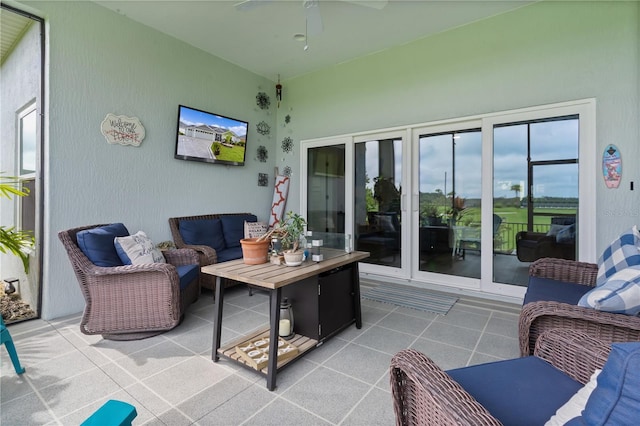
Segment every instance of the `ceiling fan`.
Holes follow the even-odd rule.
[[[306,30],[308,35],[317,36],[323,32],[323,25],[319,5],[321,0],[302,0],[302,4],[305,10],[306,22]],[[388,4],[388,0],[337,0],[361,6],[381,10]],[[245,0],[235,5],[236,10],[249,10],[259,6],[265,5],[271,2],[273,0]]]

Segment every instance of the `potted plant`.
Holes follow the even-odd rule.
[[[304,247],[300,247],[301,238],[304,234],[307,223],[305,219],[300,215],[291,211],[287,212],[285,220],[281,222],[276,232],[281,241],[286,264],[295,266],[302,263],[304,252]]]
[[[15,227],[8,227],[0,226],[0,252],[5,253],[9,252],[19,257],[22,261],[25,273],[29,274],[29,255],[34,243],[33,235],[27,231],[16,230]],[[12,195],[19,196],[28,196],[28,191],[21,188],[19,180],[15,177],[6,176],[0,175],[0,197],[11,199]]]

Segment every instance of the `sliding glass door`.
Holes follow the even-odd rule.
[[[418,250],[419,260],[418,270],[422,271],[480,279],[481,217],[481,153],[482,149],[480,128],[419,134],[418,143],[419,160],[418,171],[419,194],[418,221],[415,225],[419,232]]]
[[[370,257],[361,264],[360,272],[383,278],[407,280],[418,285],[437,285],[516,298],[524,294],[530,262],[543,255],[593,262],[595,258],[595,155],[594,102],[587,100],[553,106],[540,107],[464,119],[412,126],[406,128],[303,142],[304,155],[302,167],[305,178],[300,208],[307,213],[310,229],[350,234],[353,238],[353,249],[370,252]]]
[[[380,138],[358,142],[354,143],[354,193],[356,202],[354,206],[354,233],[355,249],[370,252],[370,257],[363,262],[372,264],[396,268],[401,268],[402,250],[402,223],[401,204],[402,182],[402,138]]]
[[[495,254],[493,260],[494,282],[526,286],[528,281],[528,265],[541,257],[550,257],[574,260],[578,258],[578,247],[575,239],[578,234],[579,184],[578,152],[579,148],[579,115],[564,116],[495,125],[493,131],[494,165],[493,212],[501,221],[497,238],[494,242]]]

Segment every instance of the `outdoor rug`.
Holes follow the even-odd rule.
[[[376,285],[368,283],[364,284],[361,283],[361,296],[366,299],[414,309],[433,312],[445,316],[458,299],[457,297],[411,286],[387,283]]]

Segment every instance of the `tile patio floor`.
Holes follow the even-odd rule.
[[[211,361],[213,302],[212,293],[204,292],[198,302],[190,307],[182,324],[175,329],[156,337],[137,341],[121,342],[104,340],[99,336],[84,336],[79,329],[80,314],[53,321],[32,320],[9,327],[26,373],[22,376],[15,375],[5,349],[1,349],[0,422],[3,426],[22,425],[78,425],[108,399],[124,400],[136,406],[138,414],[135,425],[393,425],[394,419],[388,376],[388,366],[393,353],[410,346],[427,354],[444,369],[448,369],[518,356],[517,331],[518,306],[468,299],[460,299],[446,316],[363,300],[363,327],[359,330],[352,326],[279,373],[276,391],[269,392],[263,377],[224,360],[216,364]],[[268,320],[268,295],[258,291],[250,298],[245,287],[239,286],[226,290],[222,338],[224,342],[266,324]]]

